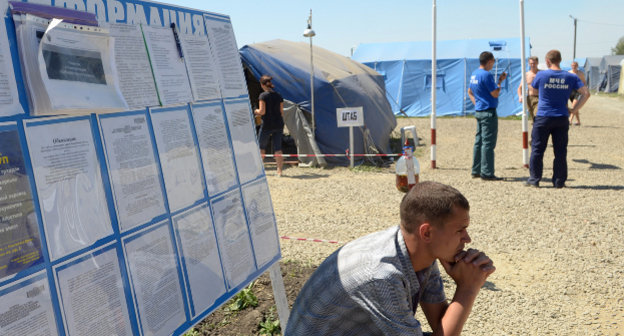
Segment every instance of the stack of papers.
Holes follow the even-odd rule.
[[[58,19],[49,20],[29,14],[15,14],[14,18],[22,68],[28,93],[31,115],[41,115],[91,113],[127,110],[128,107],[119,89],[113,57],[113,42],[106,29],[98,27],[65,23]]]

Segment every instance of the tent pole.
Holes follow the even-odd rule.
[[[436,94],[437,88],[436,81],[437,77],[436,70],[436,0],[432,0],[432,57],[431,100],[431,168],[436,170]]]
[[[522,118],[522,134],[523,156],[523,166],[528,169],[529,165],[528,136],[528,126],[527,103],[526,99],[528,90],[526,80],[525,39],[524,5],[524,0],[519,0],[520,14],[521,36],[521,57],[520,55],[522,78],[521,76],[522,90],[523,111]]]

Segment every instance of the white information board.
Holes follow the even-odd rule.
[[[3,229],[0,238],[0,315],[12,317],[0,323],[0,335],[182,335],[268,269],[274,270],[280,255],[277,227],[253,125],[247,90],[229,16],[147,1],[76,0],[72,4],[56,2],[57,8],[47,7],[37,13],[63,17],[64,25],[91,12],[110,34],[109,68],[118,72],[116,79],[123,97],[132,110],[104,111],[95,106],[80,111],[81,115],[38,117],[31,116],[22,70],[12,17],[5,20],[7,30],[0,29],[0,48],[9,48],[0,59],[0,77],[9,80],[7,91],[26,113],[2,108],[3,89],[0,85],[0,187],[7,200],[0,199],[0,218]],[[87,60],[76,54],[81,69],[91,71]],[[1,73],[12,60],[14,79]],[[36,31],[26,42],[32,48],[38,44]],[[41,71],[33,62],[27,63],[24,72]],[[64,91],[53,99],[61,102],[73,92]],[[52,1],[38,0],[20,4],[50,5]],[[39,18],[41,38],[48,19]],[[84,40],[75,28],[76,44]],[[159,99],[166,106],[157,106]]]

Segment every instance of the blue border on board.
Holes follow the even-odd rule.
[[[64,123],[68,123],[80,121],[88,121],[94,153],[98,161],[95,167],[100,170],[100,175],[102,184],[102,188],[105,196],[106,208],[108,212],[112,232],[88,245],[77,250],[71,252],[52,261],[49,252],[48,256],[50,263],[54,265],[65,261],[77,255],[106,244],[115,239],[115,231],[112,226],[113,224],[112,215],[110,212],[111,207],[109,205],[110,200],[106,196],[106,192],[103,177],[105,173],[101,159],[96,144],[95,134],[93,121],[90,115],[83,115],[81,116],[55,118],[38,120],[34,121],[28,120],[24,120],[24,131],[29,128],[36,127],[47,127],[55,124]],[[34,177],[34,168],[32,164],[31,158],[29,154],[29,165],[32,170],[32,175],[35,189],[37,189]],[[42,234],[46,235],[45,226],[43,223],[43,215],[40,210],[42,209],[39,206],[39,212],[41,216],[41,222],[44,230]],[[37,193],[37,201],[41,202]],[[46,239],[46,246],[49,248]]]
[[[198,120],[195,119],[193,112],[194,108],[200,108],[218,106],[221,108],[222,118],[229,149],[230,157],[234,171],[234,183],[223,190],[212,194],[208,187],[206,181],[206,189],[209,199],[223,194],[235,189],[240,185],[235,159],[235,155],[228,125],[224,106],[221,99],[211,100],[212,101],[196,104],[192,104],[191,107],[192,126],[198,142],[199,153],[202,164],[202,171],[205,179],[205,173],[203,166],[204,159],[202,155],[197,134],[197,128]]]
[[[73,260],[71,260],[53,267],[53,276],[56,283],[60,283],[58,273],[81,262],[86,261],[109,251],[113,251],[117,260],[121,278],[119,279],[124,286],[123,291],[124,298],[128,314],[128,318],[129,326],[133,333],[137,334],[136,325],[136,318],[134,312],[128,301],[128,287],[124,278],[125,274],[123,266],[124,262],[119,258],[118,243],[119,242],[115,241],[92,250],[80,256],[78,256]],[[59,304],[61,311],[64,312],[64,305],[60,305],[62,301],[62,295],[59,287],[57,289],[59,300]],[[67,334],[68,323],[64,317],[62,322]],[[61,313],[62,318],[67,315],[62,313]]]
[[[277,252],[278,260],[281,259],[281,248],[280,239],[276,219],[272,202],[272,198],[270,196],[270,192],[268,184],[266,177],[262,177],[252,181],[251,181],[243,186],[241,186],[241,191],[243,200],[244,208],[246,215],[246,219],[249,229],[250,235],[252,231],[251,228],[251,218],[247,214],[247,207],[245,204],[244,189],[253,187],[257,185],[261,185],[265,187],[266,190],[269,195],[268,200],[270,205],[271,213],[273,221],[273,227],[275,227],[275,231],[276,235],[275,237],[277,245],[278,253]],[[253,240],[252,238],[252,248],[253,246]]]
[[[185,322],[174,330],[173,334],[176,335],[180,334],[189,328],[188,323],[190,316],[189,306],[185,288],[183,288],[184,280],[181,273],[181,265],[177,253],[178,249],[175,238],[170,219],[168,219],[148,227],[147,227],[133,235],[122,238],[123,254],[125,262],[128,267],[129,260],[126,251],[126,245],[131,242],[164,226],[168,228],[170,242],[172,247],[172,253],[175,254],[174,258],[176,266],[176,272],[178,276],[178,283],[180,287],[183,308],[184,310]],[[137,326],[141,334],[144,334],[140,318],[136,290],[132,285],[133,282],[131,274],[128,270],[127,275],[128,281],[130,286],[133,305],[132,306],[136,314],[136,318]]]
[[[159,181],[160,185],[160,189],[163,201],[166,202],[164,186],[162,178],[162,172],[159,165],[156,151],[157,151],[152,134],[151,125],[149,122],[148,113],[147,109],[140,109],[138,110],[128,111],[112,114],[98,115],[98,127],[102,134],[100,136],[102,143],[102,155],[106,163],[107,180],[109,180],[110,193],[115,209],[114,209],[116,228],[121,235],[126,235],[139,230],[144,227],[151,224],[165,220],[168,216],[168,209],[165,204],[163,204],[164,212],[153,217],[147,221],[136,225],[123,231],[119,219],[117,209],[119,209],[117,200],[114,194],[114,189],[112,183],[112,177],[110,176],[108,154],[106,142],[102,128],[102,120],[120,117],[137,116],[141,116],[145,117],[147,130],[150,135],[150,139],[153,152],[154,164],[160,177]]]
[[[0,290],[0,297],[30,285],[36,282],[41,280],[45,281],[48,285],[48,291],[50,295],[50,302],[53,308],[55,306],[55,293],[56,291],[54,286],[51,286],[50,276],[47,275],[48,271],[42,269],[41,274],[33,274],[30,278],[26,278],[20,279],[8,285],[4,288]],[[60,335],[65,335],[64,330],[61,328],[62,324],[60,321],[60,316],[57,316],[58,308],[54,308],[52,314],[55,319],[54,324],[56,327],[56,332]]]
[[[64,335],[64,330],[60,313],[61,308],[58,300],[55,283],[53,277],[47,275],[52,274],[52,266],[49,251],[46,232],[45,232],[37,188],[35,184],[34,171],[32,164],[30,153],[30,149],[27,144],[25,129],[25,121],[23,120],[17,124],[24,158],[24,162],[31,186],[34,207],[38,223],[39,232],[42,246],[42,250],[41,251],[44,257],[44,266],[51,298],[56,327],[59,335]]]
[[[201,210],[206,209],[208,212],[211,223],[212,231],[218,258],[219,258],[221,274],[223,282],[224,293],[215,300],[216,302],[228,293],[221,253],[219,246],[213,219],[211,208],[208,202],[204,202],[206,203],[198,205],[192,209],[189,209],[175,216],[172,216],[172,222],[176,240],[178,243],[178,257],[182,261],[181,265],[185,281],[191,315],[194,318],[200,314],[196,312],[196,305],[193,298],[190,282],[190,276],[189,276],[186,264],[186,258],[183,252],[181,237],[179,233],[178,219],[183,218]]]
[[[9,14],[10,10],[11,9],[7,8],[7,13],[0,13],[4,18],[3,22],[6,26],[6,30],[9,43],[10,55],[12,60],[15,79],[17,87],[18,98],[24,112],[21,116],[28,115],[29,113],[28,96],[25,87],[25,82],[22,74],[21,63],[19,55],[16,37],[16,31],[12,15]]]
[[[250,112],[250,132],[255,135],[255,130],[252,125],[253,121],[251,114],[252,112],[250,103],[248,98],[229,98],[227,99],[223,99],[224,110],[226,121],[226,125],[228,133],[229,138],[232,138],[230,131],[229,124],[227,117],[226,105],[242,104],[246,104],[249,112]],[[247,182],[241,183],[240,177],[238,173],[238,163],[236,159],[236,154],[232,147],[234,157],[234,161],[238,178],[238,182],[241,186],[250,182],[258,179],[262,177],[266,176],[262,159],[259,163],[260,165],[260,172],[257,176],[251,177]],[[258,137],[254,136],[256,148],[259,148]]]
[[[191,115],[191,111],[188,104],[169,107],[149,108],[150,118],[151,121],[151,114],[157,114],[171,112],[185,111],[186,116],[194,146],[195,157],[197,160],[197,167],[199,170],[202,188],[202,193],[203,197],[195,200],[189,205],[185,205],[180,209],[173,211],[171,209],[171,205],[169,205],[170,213],[173,215],[206,201],[208,198],[206,185],[202,165],[201,156],[198,149],[199,147],[197,138],[196,138]],[[159,152],[159,157],[161,157],[157,142],[155,141],[156,148]],[[163,174],[163,182],[165,182],[165,193],[166,191],[166,182]],[[162,172],[163,163],[160,162]],[[155,136],[155,131],[153,128],[152,130]]]
[[[214,208],[213,204],[219,202],[223,201],[231,197],[235,197],[232,195],[237,195],[240,202],[240,205],[243,211],[242,215],[247,232],[247,236],[253,259],[254,268],[255,270],[251,272],[247,279],[243,281],[241,284],[232,285],[227,278],[224,267],[224,276],[226,283],[226,289],[228,292],[234,290],[237,292],[245,286],[249,282],[246,280],[250,278],[254,279],[261,274],[261,273],[254,277],[254,275],[258,270],[258,266],[256,262],[256,258],[250,231],[249,232],[249,227],[243,201],[241,188],[239,186],[238,190],[233,190],[227,193],[224,193],[218,197],[213,198],[210,200],[210,204],[211,210]],[[216,224],[213,217],[213,224],[215,228],[215,235],[216,233]],[[219,243],[219,239],[217,239],[217,243],[220,249],[221,248]]]
[[[5,285],[18,279],[24,278],[45,269],[47,261],[49,260],[48,256],[47,245],[45,240],[45,236],[43,232],[42,222],[39,216],[39,209],[38,198],[36,193],[36,189],[34,185],[34,178],[30,164],[30,157],[27,151],[27,147],[25,137],[20,123],[14,122],[8,122],[0,124],[0,132],[9,132],[13,131],[17,132],[18,139],[20,144],[22,158],[24,165],[24,173],[28,179],[29,183],[29,189],[31,194],[33,209],[37,223],[37,227],[39,231],[40,251],[41,255],[39,261],[23,270],[0,279],[0,287]]]

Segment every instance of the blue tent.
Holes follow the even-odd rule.
[[[503,82],[498,111],[499,116],[508,116],[522,112],[522,105],[518,102],[517,89],[521,80],[521,38],[516,38],[492,40],[487,39],[438,41],[436,50],[437,66],[436,76],[437,96],[436,114],[443,116],[452,116],[474,114],[474,107],[467,94],[467,90],[471,73],[479,67],[479,54],[483,51],[492,51],[497,61],[492,73],[497,76],[506,71],[509,77]],[[401,42],[360,44],[351,58],[369,66],[384,76],[386,85],[387,96],[394,113],[412,116],[430,116],[431,106],[431,41]],[[526,58],[530,56],[530,45],[527,37],[526,42]]]
[[[390,153],[389,137],[397,122],[386,99],[383,77],[371,69],[357,62],[319,47],[314,47],[315,130],[316,143],[323,154],[344,154],[349,147],[349,129],[337,127],[336,108],[363,106],[365,127],[354,130],[354,154],[375,152]],[[294,103],[304,110],[310,111],[310,47],[308,43],[273,40],[266,42],[247,45],[239,49],[244,67],[253,74],[256,80],[265,74],[272,76],[275,88],[285,99]],[[335,159],[327,158],[331,162],[339,162]]]

